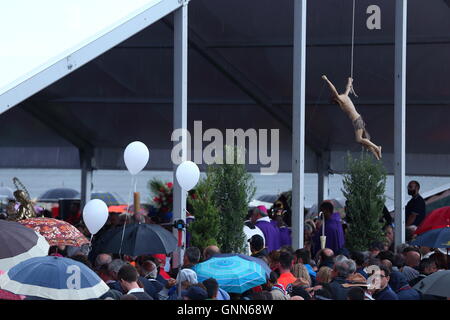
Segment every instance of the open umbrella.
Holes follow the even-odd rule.
[[[423,293],[423,294],[439,296],[444,297],[450,297],[450,270],[441,270],[443,271],[438,271],[428,276],[416,284],[413,288]]]
[[[201,282],[209,278],[213,278],[216,279],[220,287],[224,290],[231,293],[242,293],[252,288],[260,285],[266,283],[267,275],[266,270],[261,263],[245,258],[237,254],[233,255],[216,255],[206,261],[196,265],[193,269],[197,274],[198,281]]]
[[[450,226],[448,227],[440,228],[427,231],[419,235],[411,244],[413,245],[430,247],[431,248],[450,248]]]
[[[450,206],[437,209],[433,211],[428,215],[426,217],[418,227],[415,234],[419,234],[418,235],[430,230],[446,227],[446,226],[450,225]]]
[[[38,201],[45,202],[56,202],[61,199],[77,199],[80,197],[80,193],[77,190],[69,188],[55,188],[45,191],[38,199]]]
[[[5,274],[0,276],[0,287],[13,293],[23,295],[55,300],[85,300],[98,298],[108,291],[109,287],[101,280],[97,274],[82,263],[71,259],[53,256],[40,257],[32,258],[22,262],[11,269]]]
[[[44,236],[48,242],[51,246],[64,245],[74,246],[78,247],[83,245],[89,243],[89,241],[81,232],[68,222],[51,218],[31,218],[23,220],[19,221],[19,223],[29,228],[34,230]]]
[[[110,192],[102,192],[98,191],[100,192],[95,192],[91,193],[91,199],[99,199],[105,202],[107,206],[117,206],[124,203],[122,199],[117,195]]]
[[[145,254],[167,254],[176,250],[177,244],[177,240],[172,233],[160,226],[155,224],[147,224],[135,223],[126,225],[124,235],[123,232],[123,226],[117,227],[107,232],[98,240],[97,239],[95,249],[97,252],[110,253],[120,253],[132,256],[137,256]]]
[[[38,233],[15,222],[0,220],[0,270],[8,270],[17,264],[32,257],[44,256],[48,255],[49,245],[45,238]]]

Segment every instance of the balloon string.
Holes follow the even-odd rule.
[[[131,180],[131,182],[128,200],[127,205],[127,209],[125,213],[125,221],[123,227],[121,241],[119,251],[119,256],[121,253],[124,237],[125,229],[127,223],[127,219],[131,201],[133,187],[133,183],[135,179],[135,177],[136,176],[132,175]]]

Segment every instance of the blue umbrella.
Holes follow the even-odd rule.
[[[450,248],[450,227],[446,227],[437,229],[427,231],[417,237],[411,244],[413,245],[430,247],[431,248]]]
[[[6,273],[0,276],[0,287],[4,290],[17,294],[55,300],[82,300],[98,298],[108,291],[109,287],[99,278],[99,276],[85,265],[72,259],[53,256],[46,256],[44,257],[37,257],[26,260],[13,267]]]
[[[196,265],[193,269],[197,274],[198,281],[201,282],[209,278],[213,278],[216,279],[220,287],[224,290],[231,293],[242,293],[252,288],[266,283],[267,273],[263,265],[258,262],[243,257],[237,254],[233,255],[216,255],[206,261]]]
[[[116,206],[124,203],[121,198],[117,195],[109,192],[95,192],[91,193],[91,199],[99,199],[103,201],[108,205],[106,206]]]

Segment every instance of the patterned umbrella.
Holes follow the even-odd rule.
[[[445,227],[443,228],[435,229],[427,231],[418,236],[411,244],[419,246],[426,246],[432,248],[450,248],[450,227]]]
[[[0,277],[0,287],[13,293],[29,296],[55,300],[85,300],[98,298],[108,291],[109,287],[101,280],[97,274],[82,263],[68,258],[57,257],[53,256],[32,258],[22,262],[11,269],[5,274]]]
[[[15,222],[0,220],[0,270],[8,270],[17,264],[25,260],[33,257],[44,256],[48,255],[49,245],[45,238],[38,233]]]
[[[83,245],[89,243],[89,240],[77,229],[72,225],[65,221],[49,218],[32,218],[18,221],[23,225],[34,230],[44,236],[48,242],[51,246],[66,245],[78,247]]]
[[[220,287],[224,290],[231,293],[242,293],[250,289],[265,283],[267,274],[263,265],[255,261],[245,259],[238,255],[216,255],[206,261],[196,265],[193,270],[197,273],[198,282],[201,282],[209,278],[213,278],[216,279]]]

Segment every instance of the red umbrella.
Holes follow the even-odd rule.
[[[32,218],[19,221],[18,222],[27,227],[33,229],[40,234],[45,237],[48,243],[52,246],[66,245],[79,247],[90,242],[78,229],[66,221],[49,218]]]
[[[433,211],[428,215],[426,217],[416,230],[415,234],[421,234],[428,231],[449,226],[450,224],[450,206],[437,209]]]

